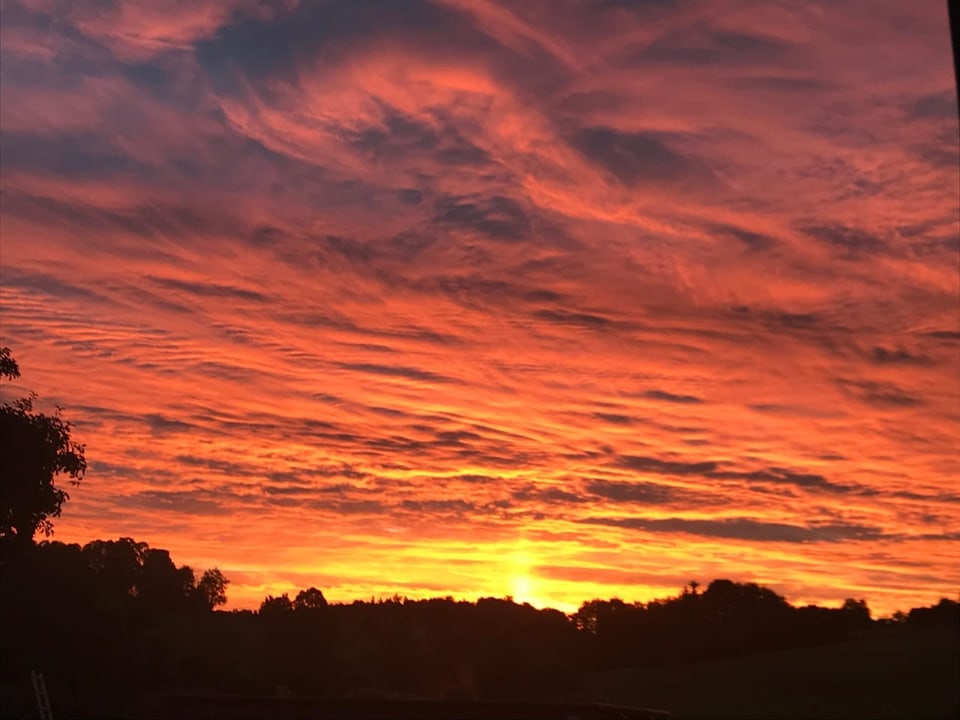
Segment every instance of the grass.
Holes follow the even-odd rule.
[[[869,631],[837,644],[708,661],[657,669],[620,669],[589,675],[584,681],[597,701],[669,710],[679,720],[706,718],[837,720],[845,719],[914,720],[960,717],[960,640],[955,631],[945,628],[910,628],[894,626]]]

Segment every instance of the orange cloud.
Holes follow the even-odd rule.
[[[63,407],[89,451],[90,471],[56,526],[59,540],[134,535],[201,569],[217,564],[228,574],[233,606],[255,607],[264,596],[316,584],[334,601],[376,595],[507,595],[569,609],[597,595],[645,600],[720,575],[769,584],[798,603],[864,597],[886,613],[954,593],[959,494],[954,489],[960,389],[956,188],[959,183],[956,102],[943,9],[856,7],[786,9],[758,3],[719,18],[709,7],[424,3],[274,5],[202,3],[176,15],[133,3],[110,12],[11,1],[3,21],[1,340],[12,347],[29,386]]]

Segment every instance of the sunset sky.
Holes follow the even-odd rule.
[[[35,389],[44,409],[61,404],[91,469],[56,523],[54,539],[72,542],[132,536],[199,570],[218,565],[230,580],[230,607],[256,607],[264,596],[316,585],[334,602],[377,596],[499,596],[570,610],[595,596],[644,601],[719,577],[764,583],[799,604],[865,597],[876,615],[956,596],[960,587],[960,135],[945,2],[673,2],[662,0],[222,2],[136,3],[3,0],[2,13],[0,344],[10,346],[24,377],[2,389],[6,399]]]

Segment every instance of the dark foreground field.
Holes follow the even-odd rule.
[[[825,646],[773,652],[656,669],[620,669],[589,675],[584,682],[598,701],[667,709],[675,719],[716,718],[765,719],[782,718],[838,720],[856,718],[913,720],[960,717],[960,649],[956,632],[944,627],[905,628],[893,627],[873,629],[842,642]]]
[[[301,720],[324,717],[341,719],[467,717],[480,719],[505,718],[637,718],[662,717],[656,712],[644,712],[640,708],[667,711],[672,720],[690,720],[714,718],[765,719],[891,719],[918,720],[960,717],[960,640],[955,629],[947,626],[921,627],[892,626],[872,628],[844,641],[819,646],[653,668],[626,668],[585,675],[581,686],[567,698],[558,697],[549,702],[499,702],[460,700],[343,700],[222,694],[155,695],[137,709],[122,713],[123,717],[164,720],[208,719],[235,720],[242,718]],[[2,704],[1,717],[36,717],[29,697],[23,696],[16,712],[13,702]]]

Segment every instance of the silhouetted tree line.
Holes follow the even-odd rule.
[[[771,589],[752,583],[738,583],[722,578],[710,583],[704,592],[698,592],[699,583],[693,582],[676,597],[644,603],[626,603],[621,600],[593,600],[582,605],[573,618],[577,626],[593,635],[592,662],[599,667],[656,665],[832,642],[843,639],[852,631],[869,628],[873,622],[865,600],[848,599],[840,609],[833,609],[814,606],[795,607]]]
[[[674,597],[642,603],[592,599],[571,616],[506,599],[484,598],[472,603],[445,598],[414,600],[399,598],[344,604],[328,603],[319,589],[309,587],[294,596],[266,597],[258,611],[221,611],[228,580],[215,569],[196,577],[190,567],[177,567],[166,551],[126,538],[79,545],[45,541],[4,562],[2,594],[2,679],[6,700],[29,708],[29,671],[43,671],[58,715],[119,715],[146,699],[169,693],[288,694],[321,697],[376,697],[543,700],[576,694],[583,673],[617,666],[649,666],[839,641],[852,632],[869,631],[877,626],[863,600],[849,600],[840,608],[794,607],[775,592],[757,584],[715,580],[699,593],[695,584]],[[931,608],[917,608],[888,621],[910,626],[957,625],[959,603],[944,599]]]
[[[29,685],[29,670],[42,671],[63,712],[75,707],[78,711],[115,696],[130,701],[128,689],[174,684],[203,658],[196,643],[202,642],[202,627],[208,622],[214,608],[225,603],[227,579],[214,567],[197,578],[190,567],[175,565],[168,552],[128,538],[113,541],[94,541],[83,546],[43,541],[3,560],[0,615],[3,685]],[[92,706],[110,714],[117,708]]]
[[[336,698],[369,696],[419,698],[540,700],[576,694],[584,672],[620,666],[651,666],[839,641],[851,633],[877,627],[864,600],[848,599],[841,608],[794,607],[774,591],[754,583],[714,580],[701,592],[695,582],[674,597],[642,603],[595,599],[583,604],[574,615],[488,597],[472,602],[441,598],[416,601],[400,598],[331,605],[317,587],[265,599],[257,611],[222,611],[229,580],[215,567],[197,576],[190,567],[175,565],[168,552],[128,538],[77,545],[33,540],[38,531],[48,536],[68,494],[55,484],[59,475],[78,483],[86,467],[83,447],[71,439],[71,426],[59,416],[34,412],[31,398],[0,405],[0,483],[0,565],[3,574],[0,589],[0,712],[4,717],[35,716],[29,672],[43,672],[57,717],[143,715],[143,701],[170,693],[287,694]],[[897,614],[887,622],[919,627],[941,625],[957,630],[960,604],[944,598],[938,605]],[[0,349],[0,376],[19,377],[19,368],[7,349]]]

